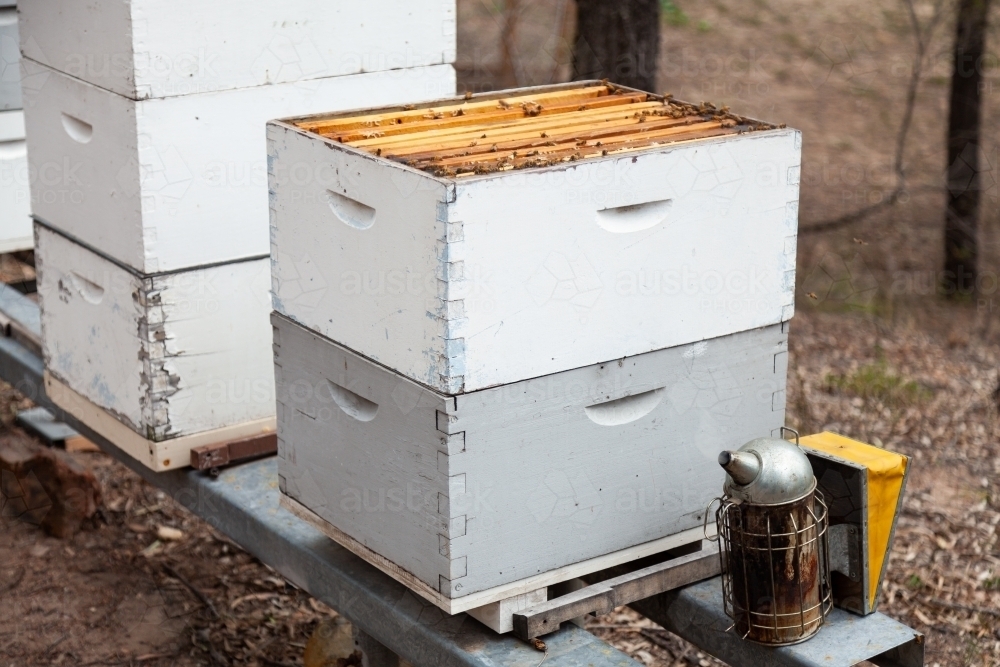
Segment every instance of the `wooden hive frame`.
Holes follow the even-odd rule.
[[[443,177],[460,177],[519,169],[545,167],[562,163],[660,147],[669,144],[780,127],[731,114],[727,107],[718,108],[707,102],[697,105],[600,81],[590,81],[537,89],[511,96],[500,94],[473,95],[417,105],[381,109],[364,113],[328,114],[290,120],[297,127],[359,150]]]

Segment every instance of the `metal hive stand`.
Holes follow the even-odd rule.
[[[157,474],[52,405],[42,390],[42,362],[37,353],[21,343],[25,329],[37,340],[40,335],[37,305],[11,288],[0,285],[0,318],[17,322],[18,339],[0,336],[0,376],[26,396],[53,411],[82,434],[193,513],[200,516],[292,582],[340,612],[357,627],[368,667],[399,667],[401,657],[415,667],[536,667],[543,654],[510,635],[499,636],[464,614],[450,617],[335,543],[278,505],[277,464],[273,457],[225,469],[217,480],[188,469]],[[773,650],[738,639],[723,611],[721,582],[716,578],[630,604],[653,621],[735,667],[848,667],[866,659],[884,667],[921,667],[923,663],[923,635],[879,613],[862,618],[835,608],[821,632],[809,642]],[[635,667],[631,658],[573,624],[564,624],[559,631],[545,636],[547,667]]]

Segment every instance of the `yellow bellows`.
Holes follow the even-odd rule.
[[[895,519],[901,498],[909,461],[908,457],[829,432],[802,437],[800,443],[804,449],[847,461],[865,467],[867,474],[867,514],[868,550],[866,555],[870,575],[868,585],[868,607],[874,610],[884,565],[888,557]]]

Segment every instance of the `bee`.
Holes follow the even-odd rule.
[[[529,101],[522,104],[521,106],[524,112],[528,116],[536,116],[540,114],[542,110],[542,106],[534,102]]]

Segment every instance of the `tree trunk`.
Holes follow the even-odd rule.
[[[648,91],[655,91],[660,38],[660,0],[577,0],[577,29],[573,57],[573,79],[608,79],[615,83]]]
[[[952,296],[972,294],[975,290],[978,258],[977,219],[981,189],[980,140],[981,112],[980,96],[983,77],[985,38],[990,0],[960,0],[957,17],[947,141],[948,155],[948,199],[945,223],[945,263],[942,284],[946,294]]]

